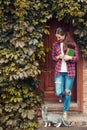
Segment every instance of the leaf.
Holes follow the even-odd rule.
[[[34,110],[29,110],[27,115],[28,119],[33,120],[35,115],[35,114]]]
[[[1,94],[2,99],[6,99],[7,97],[7,95],[5,94]]]

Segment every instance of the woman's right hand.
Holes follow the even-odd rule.
[[[66,61],[72,60],[72,56],[65,55],[64,58],[65,62]]]

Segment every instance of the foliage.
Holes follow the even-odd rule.
[[[1,115],[0,121],[0,125],[3,130],[5,129],[6,130],[10,129],[11,130],[15,129],[16,130],[33,130],[38,127],[37,122],[37,110],[39,109],[42,102],[42,100],[39,94],[38,95],[39,91],[31,90],[33,89],[29,87],[28,84],[23,85],[21,84],[19,85],[17,85],[17,87],[12,86],[1,88],[2,94],[1,92],[0,105],[0,117]]]
[[[27,0],[4,0],[2,1],[0,0],[0,67],[0,113],[1,117],[0,121],[2,124],[2,128],[5,129],[7,128],[3,128],[8,126],[7,130],[8,129],[12,129],[15,127],[16,130],[22,129],[25,130],[33,130],[36,126],[37,122],[36,121],[36,116],[34,112],[35,117],[34,115],[30,116],[28,115],[31,114],[31,109],[34,110],[32,113],[38,108],[34,106],[42,103],[41,102],[40,99],[37,98],[37,94],[35,94],[36,86],[38,86],[38,76],[40,75],[41,71],[40,69],[41,63],[45,61],[45,54],[49,49],[44,47],[44,42],[43,35],[45,34],[49,34],[48,28],[49,30],[49,27],[45,25],[48,19],[54,18],[58,19],[58,21],[64,20],[65,22],[69,22],[73,24],[75,37],[83,55],[83,56],[87,56],[87,2],[84,0],[31,0],[33,1]],[[32,88],[32,92],[30,92],[30,88]],[[33,97],[29,97],[33,95],[34,93]],[[27,83],[27,85],[24,84]],[[32,117],[32,119],[29,118]],[[31,100],[31,105],[30,103]],[[28,113],[30,114],[25,114]]]

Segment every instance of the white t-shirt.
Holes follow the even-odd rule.
[[[67,68],[66,61],[63,59],[62,58],[61,68],[60,72],[67,72]],[[63,55],[64,55],[63,48],[63,43],[60,43],[61,53]]]

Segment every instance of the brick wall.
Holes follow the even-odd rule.
[[[83,113],[87,113],[87,60],[83,60]]]

